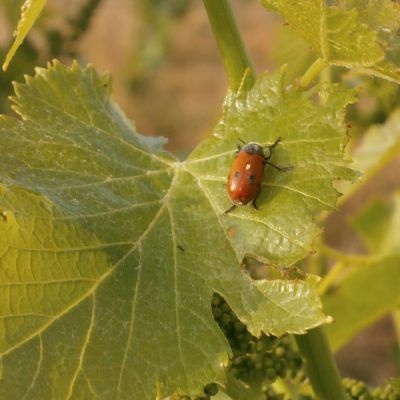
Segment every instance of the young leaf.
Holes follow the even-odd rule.
[[[276,33],[276,38],[273,44],[273,48],[271,54],[271,58],[275,65],[286,65],[285,76],[287,82],[289,83],[304,74],[312,63],[316,60],[316,56],[308,42],[307,42],[288,26],[281,26]]]
[[[329,49],[327,37],[326,10],[325,3],[321,0],[314,0],[300,3],[287,0],[261,0],[262,4],[269,9],[275,11],[283,16],[293,30],[297,31],[306,41],[310,43],[315,52],[323,59],[328,59],[329,55]]]
[[[344,275],[337,288],[323,296],[323,303],[326,310],[337,318],[336,322],[327,328],[333,346],[337,348],[345,344],[356,334],[382,316],[398,308],[400,300],[400,271],[399,267],[400,255],[400,192],[395,195],[391,204],[387,204],[379,200],[373,202],[358,214],[353,223],[369,249],[372,253],[371,261],[358,266],[353,266],[349,273]]]
[[[360,186],[367,182],[378,173],[399,153],[400,147],[400,110],[395,110],[384,124],[372,126],[365,134],[361,143],[351,154],[353,161],[351,165],[353,169],[361,172],[363,178],[357,183],[351,186],[346,182],[340,182],[340,191],[345,194],[346,198],[356,191]]]
[[[178,390],[192,395],[199,394],[206,382],[223,382],[229,351],[227,342],[212,316],[210,303],[213,292],[220,293],[253,334],[294,332],[300,333],[325,321],[312,281],[277,281],[253,283],[240,267],[245,253],[265,258],[276,264],[290,264],[308,254],[316,228],[311,214],[327,207],[334,207],[338,195],[332,186],[332,179],[352,177],[352,172],[340,165],[346,131],[342,121],[344,106],[352,100],[352,94],[336,85],[321,89],[324,102],[317,104],[314,92],[286,91],[281,73],[260,78],[250,93],[228,94],[224,115],[213,136],[202,143],[185,162],[180,162],[162,149],[163,140],[138,135],[110,98],[110,82],[90,68],[82,70],[76,65],[69,69],[57,63],[47,69],[38,69],[35,77],[16,87],[15,109],[23,121],[3,116],[0,123],[0,177],[3,185],[0,201],[2,211],[0,289],[0,354],[1,366],[0,397],[14,398],[161,398]],[[231,205],[224,186],[239,135],[243,139],[267,144],[282,136],[272,160],[278,164],[295,167],[289,172],[279,174],[268,166],[259,202],[260,210],[243,207],[226,216],[222,212]]]
[[[17,50],[22,43],[25,37],[29,32],[35,21],[40,14],[47,1],[48,0],[26,0],[21,9],[21,15],[15,35],[15,39],[13,44],[7,54],[2,68],[5,71]]]
[[[326,7],[327,38],[329,49],[329,63],[350,68],[358,66],[364,66],[373,65],[382,59],[385,55],[376,42],[376,34],[359,20],[357,11],[354,9],[347,11],[334,7]]]
[[[363,73],[380,77],[393,82],[400,83],[399,58],[400,53],[398,32],[400,8],[389,0],[360,0],[348,0],[338,1],[342,8],[334,7],[327,7],[323,0],[312,0],[301,4],[287,0],[262,0],[263,4],[268,8],[281,14],[294,30],[298,32],[313,48],[320,58],[330,64],[347,67]]]
[[[360,146],[352,153],[353,161],[352,166],[365,174],[367,178],[369,178],[374,175],[396,155],[400,149],[400,110],[396,110],[384,124],[371,127],[366,133]]]
[[[369,28],[377,32],[379,40],[383,41],[387,37],[388,33],[397,29],[399,25],[400,11],[400,6],[391,0],[337,0],[338,5],[342,8],[349,10],[356,9],[362,22],[368,25]]]
[[[400,300],[400,273],[399,271],[400,255],[386,256],[367,265],[361,265],[352,269],[339,284],[337,288],[333,288],[331,292],[326,293],[323,297],[324,310],[335,318],[335,323],[331,324],[326,327],[329,340],[335,350],[346,344],[349,340],[362,330],[377,320],[398,307]]]
[[[359,72],[380,77],[393,82],[400,84],[400,36],[399,32],[400,22],[400,5],[390,0],[339,0],[339,4],[344,8],[349,10],[356,9],[360,16],[360,20],[377,33],[377,39],[381,46],[385,51],[385,59],[373,66],[360,68]]]
[[[387,254],[400,253],[400,191],[393,196],[392,204],[388,204],[380,200],[376,200],[363,209],[353,220],[353,225],[362,238],[367,247],[372,253]]]
[[[287,0],[262,0],[264,6],[281,14],[293,29],[297,31],[305,40],[309,42],[320,58],[332,64],[339,65],[351,68],[357,66],[373,65],[383,59],[384,54],[376,42],[376,34],[359,22],[357,10],[346,11],[336,7],[326,7],[324,0],[314,0],[300,3]]]

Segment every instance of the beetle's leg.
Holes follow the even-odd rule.
[[[227,183],[224,182],[223,184],[221,181],[221,186],[222,186],[226,188],[227,187]],[[228,183],[230,178],[230,173],[227,178]]]
[[[236,208],[236,204],[231,204],[233,205],[222,214],[226,215],[232,211]]]
[[[253,199],[252,203],[251,203],[253,207],[257,210],[258,210],[258,207],[256,203],[257,197],[254,199]]]
[[[264,162],[264,164],[267,164],[274,167],[275,168],[279,171],[282,172],[286,172],[294,168],[293,166],[283,167],[278,166],[268,161],[268,159],[265,159]]]
[[[236,155],[241,151],[242,147],[238,142],[237,147],[237,151],[235,153]],[[239,138],[238,137],[238,141],[245,145],[247,144],[243,139]]]
[[[269,153],[268,156],[265,157],[265,161],[268,161],[272,156],[272,150],[281,142],[281,138],[279,137],[278,137],[275,142],[271,145],[269,146],[265,146],[269,149]]]
[[[272,151],[281,141],[281,137],[277,137],[279,138],[271,145],[266,147],[269,149],[269,153],[268,155],[264,157],[264,165],[267,164],[272,166],[281,172],[285,172],[294,168],[292,166],[286,167],[280,167],[273,163],[269,161],[272,156],[273,151]]]

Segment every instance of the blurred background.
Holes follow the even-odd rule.
[[[0,72],[0,113],[12,114],[8,97],[12,92],[12,80],[22,80],[24,74],[34,74],[34,66],[45,66],[48,61],[57,58],[67,63],[76,58],[81,64],[93,63],[99,71],[112,73],[114,83],[113,98],[136,124],[138,131],[147,135],[161,135],[170,139],[167,148],[183,158],[210,131],[220,115],[221,106],[228,84],[202,2],[189,0],[48,0],[48,5],[13,60],[7,72]],[[272,70],[288,62],[288,83],[300,76],[314,59],[311,49],[285,25],[277,15],[266,12],[256,0],[231,0],[248,53],[256,71]],[[396,339],[396,333],[390,318],[384,318],[365,330],[338,352],[337,358],[343,375],[361,379],[373,385],[383,384],[388,377],[399,375],[400,355]],[[348,86],[360,86],[360,102],[348,109],[349,129],[352,136],[352,147],[371,124],[383,123],[394,109],[400,106],[400,91],[397,86],[382,80],[350,76],[346,71],[338,68],[331,71],[330,80],[343,79]],[[347,202],[340,211],[332,214],[325,224],[325,235],[329,244],[344,251],[361,252],[365,250],[348,224],[349,216],[370,198],[390,196],[400,185],[400,157],[397,158]],[[12,33],[16,26],[22,0],[0,0],[0,57],[3,61],[12,40]]]
[[[10,92],[10,80],[20,79],[24,73],[31,74],[35,65],[45,65],[47,61],[55,57],[67,62],[76,57],[81,64],[93,63],[99,71],[108,71],[112,74],[114,83],[114,98],[131,118],[135,120],[139,131],[149,135],[163,135],[169,138],[169,148],[184,153],[190,151],[213,125],[220,113],[221,106],[227,87],[227,81],[202,3],[198,1],[184,0],[72,0],[67,2],[60,0],[49,0],[43,14],[14,60],[7,73],[0,77],[1,100],[0,107],[3,112],[9,107],[3,93]],[[242,32],[255,67],[259,71],[274,67],[269,55],[277,26],[282,24],[278,18],[265,12],[256,1],[233,1]],[[1,0],[0,41],[2,59],[9,44],[18,16],[16,3],[23,4],[22,0]]]

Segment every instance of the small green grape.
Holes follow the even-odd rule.
[[[215,383],[211,383],[207,385],[206,386],[204,389],[205,394],[209,396],[214,396],[218,393],[219,389],[218,385]]]
[[[207,384],[204,388],[204,396],[197,396],[193,398],[190,397],[186,395],[182,395],[176,394],[171,397],[171,400],[211,400],[211,397],[216,395],[218,392],[219,388],[217,384],[215,383],[209,383],[211,384]]]

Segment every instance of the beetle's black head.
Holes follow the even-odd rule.
[[[265,157],[264,151],[262,146],[254,142],[251,142],[247,144],[240,150],[250,154],[257,154],[263,157]]]

